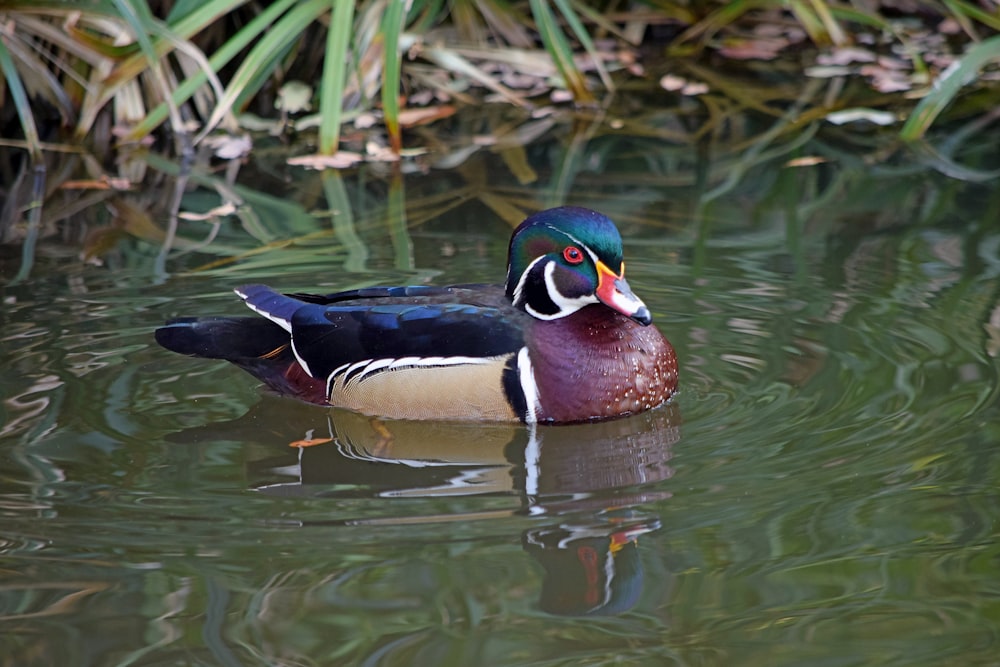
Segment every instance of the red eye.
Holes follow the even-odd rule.
[[[567,246],[563,252],[563,256],[566,261],[571,264],[579,264],[584,260],[583,254],[580,249],[574,246]]]

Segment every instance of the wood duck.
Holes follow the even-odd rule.
[[[318,404],[338,406],[369,415],[391,418],[569,423],[610,419],[649,410],[666,402],[677,389],[677,358],[671,345],[651,322],[650,311],[625,282],[621,237],[611,219],[587,208],[561,207],[534,213],[516,228],[509,243],[506,285],[374,287],[322,295],[280,293],[260,284],[235,289],[248,307],[264,317],[177,318],[155,331],[157,343],[181,354],[231,361],[280,393]]]

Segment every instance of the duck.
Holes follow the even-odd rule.
[[[566,424],[614,419],[651,410],[669,401],[678,388],[678,360],[673,346],[652,322],[651,312],[626,281],[621,236],[612,219],[588,208],[564,206],[535,212],[514,229],[509,244],[505,284],[377,286],[325,294],[282,293],[260,283],[238,287],[234,291],[256,315],[180,317],[169,320],[153,333],[158,344],[171,351],[195,357],[228,361],[245,370],[276,393],[312,403],[388,419]]]

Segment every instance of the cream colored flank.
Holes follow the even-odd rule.
[[[516,421],[517,417],[506,400],[502,382],[503,370],[511,355],[482,359],[466,357],[412,358],[385,360],[369,360],[336,369],[328,379],[329,403],[365,414],[397,419],[423,419]]]

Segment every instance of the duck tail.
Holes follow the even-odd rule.
[[[260,317],[185,317],[170,320],[155,331],[154,337],[159,345],[176,353],[203,358],[226,360],[245,370],[276,392],[319,404],[327,404],[324,382],[308,375],[300,365],[291,348],[290,336],[281,326]]]

